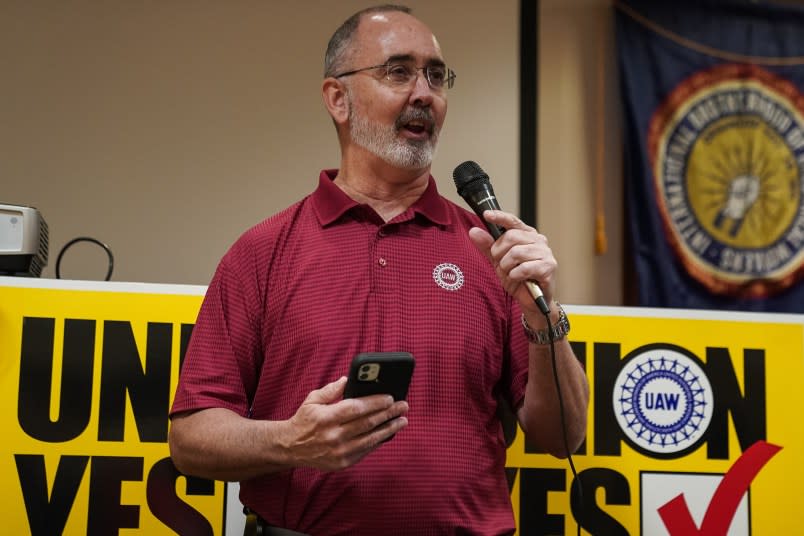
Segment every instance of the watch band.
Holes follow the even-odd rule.
[[[524,314],[521,315],[522,325],[526,336],[529,342],[541,345],[545,345],[551,343],[551,338],[548,329],[535,330],[528,325]],[[567,316],[560,304],[556,302],[559,313],[559,318],[552,326],[552,340],[557,341],[565,337],[570,332],[570,324]]]

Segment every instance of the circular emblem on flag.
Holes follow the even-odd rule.
[[[648,142],[660,213],[672,247],[689,274],[715,294],[760,298],[787,288],[799,279],[804,269],[804,205],[801,200],[804,177],[804,97],[793,84],[759,67],[746,65],[725,65],[696,73],[679,85],[653,117],[649,129]]]
[[[440,287],[451,291],[455,291],[461,288],[464,282],[464,277],[459,267],[454,264],[448,263],[442,263],[435,267],[433,271],[433,278]]]
[[[673,345],[657,344],[641,347],[628,356],[615,382],[613,393],[613,406],[617,420],[629,443],[641,452],[659,456],[676,457],[697,448],[710,424],[713,411],[712,388],[697,358],[685,349]]]

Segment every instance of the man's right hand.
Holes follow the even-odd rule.
[[[342,399],[347,377],[342,378],[310,393],[292,418],[283,423],[283,429],[278,438],[281,445],[289,457],[288,466],[308,466],[323,470],[340,470],[355,464],[407,425],[408,404],[404,401],[395,402],[390,395],[375,395],[357,398]]]

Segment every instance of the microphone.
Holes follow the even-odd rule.
[[[453,177],[458,193],[486,225],[487,229],[496,241],[505,231],[503,227],[486,221],[483,217],[484,210],[501,210],[499,203],[494,193],[489,177],[478,164],[472,161],[466,161],[456,167],[453,172]],[[526,281],[525,285],[532,297],[543,314],[549,315],[550,311],[539,285],[531,281]]]

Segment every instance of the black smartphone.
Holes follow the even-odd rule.
[[[413,356],[407,352],[368,352],[356,355],[352,361],[344,394],[344,398],[351,398],[377,394],[391,394],[395,400],[402,400],[406,398],[415,363]]]

